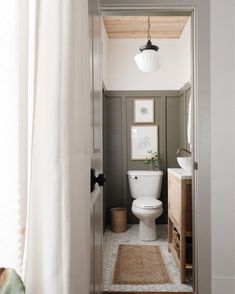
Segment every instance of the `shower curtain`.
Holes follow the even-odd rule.
[[[24,275],[27,294],[84,294],[89,292],[89,185],[90,139],[89,72],[88,4],[86,0],[35,0],[35,37],[30,39],[35,40],[35,52],[34,73],[32,145],[30,187],[30,192],[28,204],[28,215],[26,231],[26,241]]]

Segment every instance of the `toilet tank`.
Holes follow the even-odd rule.
[[[131,196],[134,198],[145,197],[149,197],[160,198],[161,192],[163,173],[162,171],[155,171],[135,170],[130,170],[127,172],[129,184]]]

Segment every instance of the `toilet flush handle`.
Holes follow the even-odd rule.
[[[130,176],[131,179],[138,179],[138,177],[136,176]]]

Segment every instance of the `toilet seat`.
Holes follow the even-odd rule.
[[[149,197],[141,197],[133,201],[133,207],[145,209],[149,209],[148,210],[159,208],[162,207],[162,203],[161,201],[156,199],[157,198]]]

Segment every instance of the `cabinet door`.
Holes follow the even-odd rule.
[[[178,230],[180,228],[181,220],[181,212],[182,202],[181,191],[182,193],[181,181],[175,177],[171,175],[169,175],[168,182],[168,210],[169,216],[176,225]]]
[[[192,232],[192,186],[191,181],[189,184],[188,182],[185,186],[186,192],[185,190],[186,196],[186,217],[185,215],[186,221],[186,232]]]

